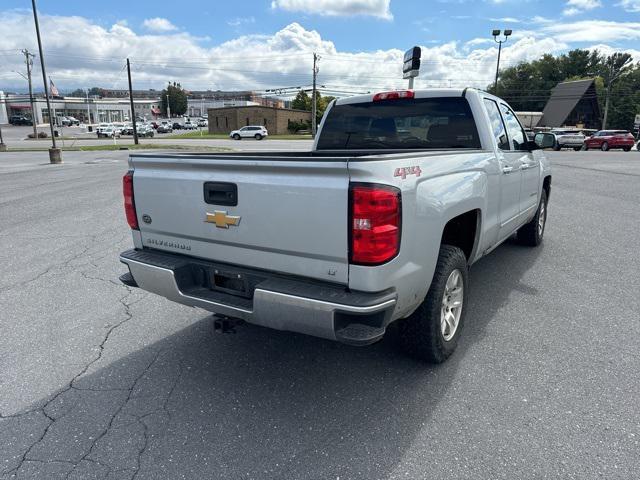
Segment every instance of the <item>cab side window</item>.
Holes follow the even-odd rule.
[[[522,150],[526,148],[526,137],[522,128],[516,116],[510,108],[503,104],[501,104],[501,109],[502,113],[508,133],[508,135],[511,141],[512,150]]]
[[[504,123],[501,117],[497,103],[495,101],[488,99],[484,99],[485,108],[488,114],[492,131],[500,150],[510,150],[509,143]]]

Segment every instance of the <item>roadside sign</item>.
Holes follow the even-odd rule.
[[[420,62],[421,55],[421,47],[415,46],[405,52],[403,62],[403,79],[418,77],[421,61]]]

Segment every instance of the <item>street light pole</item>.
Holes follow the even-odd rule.
[[[43,80],[48,112],[52,143],[52,147],[49,152],[50,163],[56,163],[54,164],[62,163],[61,151],[57,148],[56,144],[52,114],[51,105],[49,97],[49,89],[47,83],[47,78],[40,32],[36,5],[36,1],[32,0],[32,5],[35,25],[37,37]]]
[[[167,116],[169,120],[171,117],[170,112],[169,95],[170,94],[166,94],[167,104]]]
[[[494,94],[497,95],[498,93],[498,81],[499,71],[501,52],[502,43],[507,42],[508,38],[512,33],[511,29],[504,30],[504,40],[500,40],[499,41],[497,37],[501,35],[501,30],[495,29],[492,32],[495,42],[499,44],[499,48],[498,55],[496,70],[494,88]]]

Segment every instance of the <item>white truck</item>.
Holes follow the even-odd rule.
[[[501,99],[475,89],[397,90],[339,99],[327,108],[311,151],[203,154],[132,154],[123,181],[125,208],[135,247],[119,256],[130,270],[120,278],[125,284],[152,292],[179,303],[209,310],[226,321],[244,321],[272,328],[303,333],[361,346],[381,340],[391,322],[398,322],[399,341],[410,354],[431,362],[442,362],[456,349],[468,305],[468,267],[515,233],[524,245],[536,246],[542,242],[551,187],[551,168],[541,148],[553,147],[553,135],[541,134],[530,142],[512,109]]]

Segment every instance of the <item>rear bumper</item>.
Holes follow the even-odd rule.
[[[384,334],[396,304],[396,293],[392,290],[375,293],[349,291],[343,287],[330,284],[283,276],[262,271],[238,267],[145,249],[124,251],[119,259],[128,266],[130,274],[121,276],[123,283],[163,296],[168,299],[185,305],[202,308],[220,315],[241,319],[254,324],[276,329],[296,332],[356,345],[366,345],[379,340]],[[212,289],[210,285],[210,273],[217,269],[236,272],[249,280],[250,289],[244,297]]]

